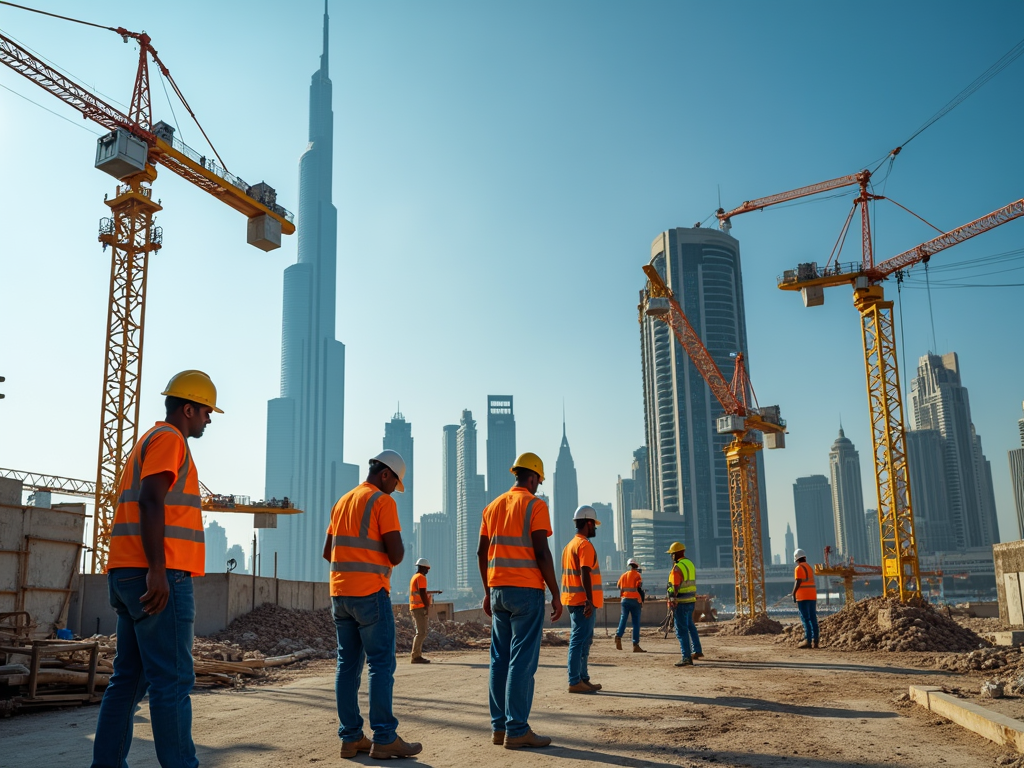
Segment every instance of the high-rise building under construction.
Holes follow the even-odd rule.
[[[700,567],[732,567],[733,550],[727,467],[723,450],[732,435],[718,433],[715,424],[724,411],[666,323],[644,316],[641,327],[645,428],[647,434],[649,506],[656,513],[682,514],[688,556]],[[651,262],[668,285],[711,356],[726,377],[732,376],[735,353],[748,353],[738,240],[723,232],[698,227],[672,229],[659,234],[651,245]],[[766,498],[762,489],[760,507],[764,560],[770,562]],[[763,459],[759,452],[756,462],[763,490]]]
[[[324,581],[329,574],[320,554],[333,502],[358,483],[359,467],[343,462],[345,346],[335,339],[337,243],[337,212],[332,200],[333,118],[328,46],[328,17],[325,8],[320,68],[313,74],[310,87],[309,140],[299,164],[298,259],[284,273],[280,396],[268,402],[265,494],[267,498],[287,496],[304,514],[278,516],[278,528],[261,531],[261,563],[264,573],[277,553],[277,575],[285,579]]]

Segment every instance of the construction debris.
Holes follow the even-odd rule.
[[[784,632],[783,625],[765,614],[761,614],[752,620],[745,618],[720,623],[720,634],[734,636],[767,635],[778,635]]]
[[[989,647],[990,643],[927,603],[919,602],[901,603],[895,599],[878,597],[859,601],[819,621],[821,643],[832,649],[900,652],[927,651],[968,651]],[[785,628],[779,642],[797,643],[803,639],[802,624],[796,623]]]

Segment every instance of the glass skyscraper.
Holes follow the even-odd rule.
[[[864,518],[864,507],[859,453],[840,427],[838,436],[832,446],[829,456],[833,511],[836,542],[840,554],[844,557],[852,557],[855,563],[868,564],[870,555]]]
[[[414,563],[419,555],[415,551],[413,495],[414,491],[414,442],[411,423],[407,421],[399,410],[385,426],[382,448],[397,451],[403,458],[406,465],[406,472],[403,482],[405,492],[396,492],[392,495],[396,503],[406,554],[402,562],[394,568],[392,576],[392,593],[407,593],[409,583],[415,569]]]
[[[516,426],[513,405],[513,397],[509,395],[488,395],[487,428],[486,446],[487,462],[486,490],[488,502],[505,492],[512,486],[514,478],[510,470],[517,456],[516,447]]]
[[[320,68],[313,74],[309,94],[309,143],[299,162],[298,258],[284,273],[280,396],[268,402],[265,497],[288,497],[304,514],[278,516],[278,528],[261,530],[260,543],[263,563],[270,563],[277,552],[279,578],[310,581],[326,581],[329,573],[322,559],[322,548],[332,506],[339,497],[357,484],[359,467],[343,462],[345,345],[335,339],[337,238],[337,212],[332,202],[333,117],[328,48],[329,19],[325,8]]]

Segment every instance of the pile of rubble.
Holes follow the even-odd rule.
[[[834,615],[819,620],[821,643],[832,649],[900,652],[929,651],[970,651],[990,646],[987,641],[930,605],[922,602],[901,603],[897,600],[879,597],[862,600],[847,606]],[[802,624],[796,623],[786,628],[779,642],[799,643],[803,638]]]
[[[490,639],[490,627],[477,622],[431,621],[428,625],[428,633],[423,645],[424,651],[455,650],[474,648],[489,647]],[[396,650],[400,653],[411,651],[413,639],[415,635],[415,624],[410,614],[402,612],[396,616]]]
[[[763,614],[754,619],[742,618],[735,620],[721,623],[719,631],[721,635],[738,636],[765,635],[778,635],[784,632],[783,624]],[[703,627],[699,627],[697,631],[703,631]]]
[[[945,670],[964,673],[974,671],[999,670],[1001,675],[1014,680],[1024,672],[1024,655],[1019,647],[992,647],[972,650],[968,653],[954,654],[937,658],[934,665]]]
[[[215,641],[238,646],[244,651],[260,653],[265,656],[283,655],[306,649],[313,649],[312,657],[326,659],[334,656],[337,643],[334,623],[329,610],[324,609],[316,611],[287,609],[274,604],[265,604],[235,619],[227,628],[209,636],[205,641]]]

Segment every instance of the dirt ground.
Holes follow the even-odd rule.
[[[649,766],[728,766],[821,768],[903,766],[973,768],[1009,762],[1009,752],[900,698],[912,683],[976,689],[984,678],[980,673],[958,674],[925,667],[931,660],[927,654],[800,651],[774,643],[774,638],[709,635],[704,643],[705,659],[692,668],[674,668],[680,652],[674,638],[644,637],[647,655],[615,651],[612,639],[599,630],[591,656],[591,677],[605,688],[593,696],[566,693],[565,648],[542,647],[531,725],[536,732],[553,737],[553,746],[542,750],[511,752],[490,743],[487,697],[488,656],[486,650],[433,653],[433,665],[412,666],[402,657],[396,675],[394,705],[403,738],[425,744],[416,762],[423,766],[570,767],[599,764],[645,768]],[[216,690],[194,694],[194,733],[202,766],[262,768],[344,763],[339,756],[331,661],[317,661],[268,685],[245,690]],[[28,714],[0,721],[0,768],[44,768],[89,764],[97,707]],[[139,714],[130,761],[133,768],[157,768],[145,704]],[[376,764],[363,754],[352,763]]]

